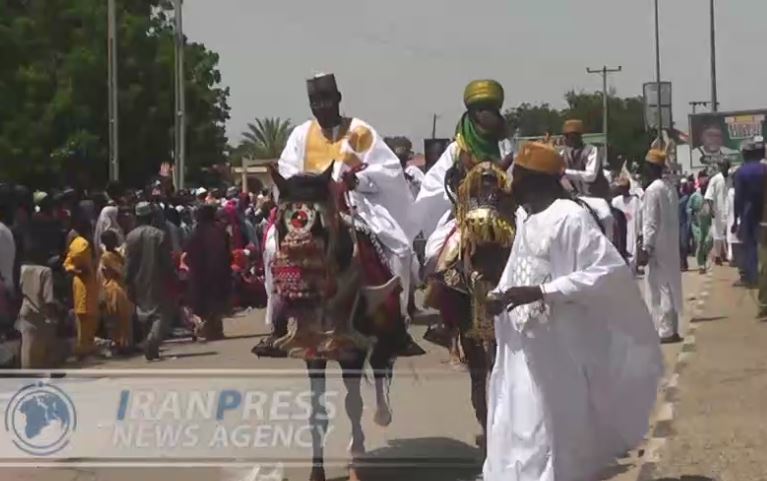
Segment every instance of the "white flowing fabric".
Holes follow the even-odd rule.
[[[422,183],[425,176],[425,173],[419,168],[413,165],[409,165],[403,170],[406,175],[406,179],[411,192],[413,201],[417,198]]]
[[[638,444],[647,430],[649,417],[655,401],[657,384],[662,372],[662,357],[652,321],[626,263],[583,207],[569,200],[558,200],[542,212],[528,217],[523,213],[518,213],[518,230],[511,254],[497,290],[502,291],[514,286],[542,285],[545,300],[520,307],[496,317],[497,356],[490,380],[487,455],[483,470],[485,481],[581,481],[595,479],[598,472],[617,457]]]
[[[720,172],[713,177],[709,184],[704,198],[712,202],[713,212],[714,216],[712,226],[712,236],[715,241],[722,241],[726,240],[727,234],[727,193],[731,182]]]
[[[597,216],[600,224],[605,234],[612,243],[614,236],[614,217],[612,213],[610,204],[605,200],[601,198],[595,197],[580,196],[580,199],[587,203]]]
[[[413,222],[420,227],[427,241],[425,252],[425,265],[432,265],[455,226],[455,219],[451,216],[452,204],[445,189],[445,175],[457,160],[460,149],[457,143],[452,142],[438,160],[429,170],[422,181],[420,190],[413,208]],[[512,145],[507,141],[501,141],[499,145],[502,158],[512,152]],[[508,172],[512,172],[510,166]]]
[[[350,132],[359,127],[367,128],[373,135],[373,144],[366,152],[357,153],[360,161],[367,166],[357,174],[358,186],[351,194],[351,199],[357,211],[357,220],[368,226],[386,250],[386,257],[393,274],[400,277],[402,287],[401,308],[405,315],[413,273],[413,253],[412,242],[419,231],[411,216],[412,198],[399,160],[373,128],[361,120],[354,118],[348,130]],[[307,136],[314,120],[310,120],[294,129],[279,160],[278,166],[280,174],[286,178],[303,172]],[[264,249],[265,285],[268,295],[266,318],[267,325],[272,325],[272,316],[279,301],[273,293],[273,284],[269,267],[277,248],[276,234],[272,225],[266,236],[266,244]],[[336,180],[340,179],[342,174],[349,167],[341,162],[335,162],[333,175]],[[345,152],[353,152],[345,139],[342,148]]]
[[[666,337],[675,333],[678,327],[676,324],[683,311],[683,305],[680,258],[679,251],[679,218],[678,197],[673,186],[666,179],[657,179],[646,189],[643,201],[643,242],[645,248],[650,254],[646,278],[646,301],[655,321],[660,337]]]
[[[104,249],[101,243],[101,235],[105,232],[110,229],[114,230],[118,237],[118,245],[122,245],[124,242],[124,234],[122,228],[118,222],[118,217],[119,211],[117,206],[107,205],[101,210],[95,227],[93,240],[99,247],[99,253],[102,253]]]
[[[636,267],[636,253],[638,237],[642,229],[642,203],[639,198],[633,195],[618,195],[612,201],[612,206],[616,209],[624,213],[627,222],[626,249],[631,258],[630,262],[632,267]]]

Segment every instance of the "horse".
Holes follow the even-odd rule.
[[[433,274],[428,276],[426,304],[439,310],[445,324],[449,329],[448,347],[467,365],[471,381],[471,400],[476,418],[483,431],[475,440],[484,453],[487,422],[487,402],[486,395],[487,379],[494,363],[495,354],[494,321],[486,312],[484,306],[488,294],[498,284],[510,253],[515,231],[514,217],[516,208],[511,195],[511,180],[507,172],[514,157],[508,156],[500,162],[475,162],[464,153],[458,162],[448,170],[445,181],[445,189],[452,203],[455,222],[454,232],[449,235],[437,259]]]
[[[328,417],[322,398],[326,389],[326,364],[330,360],[339,362],[346,391],[345,407],[352,426],[350,480],[358,479],[354,463],[365,454],[364,435],[361,425],[363,403],[360,390],[360,383],[367,356],[374,373],[377,406],[374,421],[385,427],[392,421],[388,401],[388,390],[403,323],[391,322],[400,315],[398,295],[401,289],[398,278],[392,275],[382,258],[382,247],[366,226],[357,219],[349,203],[345,183],[333,181],[333,163],[322,174],[300,174],[284,179],[273,165],[269,171],[280,193],[275,220],[279,248],[271,266],[276,294],[280,297],[282,306],[275,321],[274,348],[306,361],[311,388],[312,468],[309,481],[325,481],[323,433],[327,433]]]

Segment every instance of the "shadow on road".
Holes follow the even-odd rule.
[[[703,476],[693,475],[684,475],[678,478],[670,478],[666,477],[662,478],[656,478],[651,481],[716,481],[712,478]]]
[[[601,481],[612,479],[624,473],[633,468],[633,464],[617,464],[607,468],[601,472],[598,478]]]
[[[700,317],[692,318],[690,322],[695,323],[712,322],[727,319],[727,317],[725,316],[712,316],[708,317]]]
[[[360,477],[366,481],[474,481],[481,472],[481,453],[477,448],[453,439],[435,437],[391,441],[390,446],[369,452],[365,459],[363,467],[358,470]]]
[[[190,358],[199,357],[214,356],[220,353],[217,351],[207,351],[203,352],[185,353],[163,354],[162,359],[175,359]]]

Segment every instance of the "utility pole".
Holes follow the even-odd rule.
[[[660,49],[659,18],[659,9],[658,0],[654,0],[655,39],[656,47],[656,76],[657,104],[657,136],[656,140],[659,147],[662,148],[664,144],[662,132],[663,127],[662,122],[661,93],[661,72]]]
[[[112,181],[118,181],[120,176],[119,161],[118,95],[117,49],[116,7],[115,0],[108,0],[108,98],[109,134],[109,162],[108,166],[109,178]]]
[[[434,114],[433,115],[432,130],[432,134],[431,138],[434,139],[436,138],[436,128],[438,115],[436,113]]]
[[[185,109],[185,86],[184,63],[184,39],[182,17],[182,0],[174,0],[175,28],[175,140],[174,152],[175,168],[175,181],[176,189],[183,189],[185,186],[185,175],[186,171],[185,158],[186,120]]]
[[[712,112],[717,112],[718,110],[717,73],[716,64],[716,46],[715,23],[715,11],[714,0],[710,0],[710,47],[711,51],[710,55],[711,59],[711,104]]]
[[[622,72],[622,66],[618,66],[617,68],[611,68],[604,66],[600,69],[595,69],[587,68],[587,73],[592,74],[599,74],[602,76],[603,84],[603,132],[605,139],[605,161],[607,162],[609,158],[608,154],[609,150],[608,131],[609,110],[608,99],[608,90],[607,79],[609,74],[614,73]]]

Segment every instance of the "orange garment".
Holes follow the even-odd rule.
[[[101,267],[103,314],[110,328],[111,338],[118,348],[126,349],[132,345],[133,337],[132,326],[135,307],[129,299],[123,282],[124,270],[124,258],[119,252],[105,251],[101,258]]]
[[[69,245],[67,256],[64,263],[64,269],[74,275],[73,282],[73,297],[74,309],[77,319],[77,341],[76,352],[82,355],[93,351],[95,335],[98,329],[99,321],[99,307],[98,303],[99,289],[94,266],[93,252],[90,244],[84,237],[77,235]]]

